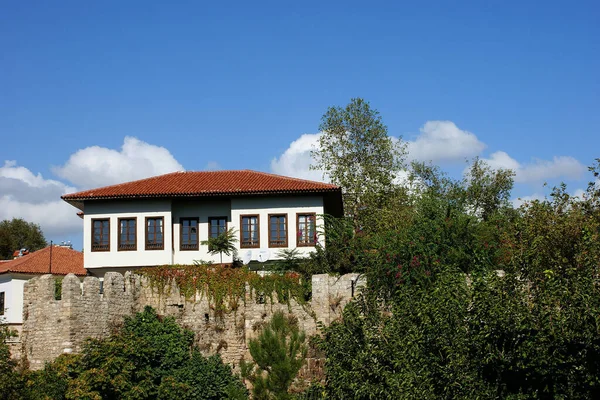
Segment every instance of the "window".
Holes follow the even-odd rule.
[[[222,233],[227,231],[227,217],[208,217],[209,227],[209,238],[215,238]]]
[[[256,248],[260,247],[259,230],[259,215],[241,215],[240,218],[241,233],[240,248]]]
[[[110,219],[92,219],[92,242],[91,251],[110,251]]]
[[[145,250],[164,250],[164,217],[146,217],[146,241]]]
[[[184,251],[187,250],[199,250],[198,225],[198,218],[180,218],[180,250]]]
[[[313,212],[313,214],[297,214],[297,246],[315,246],[317,241],[316,222],[316,216]]]
[[[119,218],[118,221],[119,228],[118,245],[118,251],[127,251],[136,250],[137,246],[136,223],[136,218]]]
[[[287,247],[287,214],[269,214],[269,247]]]
[[[5,292],[0,292],[0,315],[4,315],[5,309]]]

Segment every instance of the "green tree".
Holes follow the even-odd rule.
[[[405,147],[400,140],[397,141],[388,136],[387,128],[383,123],[377,110],[371,108],[369,103],[359,98],[354,98],[344,107],[330,107],[323,116],[319,128],[322,133],[319,140],[319,147],[311,153],[316,162],[311,168],[323,171],[333,183],[342,187],[344,192],[344,203],[346,214],[352,217],[355,222],[355,227],[364,229],[369,225],[371,214],[378,209],[388,193],[394,188],[394,181],[404,165]]]
[[[105,339],[90,339],[85,346],[81,355],[60,357],[41,371],[30,373],[27,384],[28,390],[22,398],[41,399],[50,393],[53,399],[204,399],[247,398],[247,393],[241,381],[233,375],[230,367],[222,363],[219,356],[203,357],[193,343],[193,333],[178,326],[173,318],[162,318],[149,306],[144,311],[126,319],[120,331]]]
[[[357,250],[361,247],[359,243],[361,237],[356,234],[352,220],[348,218],[336,218],[330,215],[324,215],[323,231],[326,232],[326,246],[316,246],[314,251],[310,253],[308,258],[303,260],[300,264],[298,270],[303,273],[306,279],[310,279],[311,275],[316,274],[333,272],[342,274],[350,272],[356,272],[360,270],[357,264]]]
[[[235,245],[238,241],[236,233],[233,227],[229,230],[222,232],[215,237],[211,237],[207,240],[200,243],[203,245],[208,245],[209,254],[213,255],[220,254],[220,263],[223,264],[223,253],[228,256],[232,254],[235,256],[237,250]]]
[[[17,363],[11,357],[10,351],[6,341],[9,337],[14,336],[14,332],[10,330],[8,326],[0,323],[0,400],[14,400],[21,399],[22,385],[22,380],[16,369]]]
[[[70,383],[81,373],[80,363],[81,355],[69,354],[63,354],[56,359],[51,363],[47,363],[44,369],[39,371],[26,371],[23,378],[25,384],[19,398],[29,400],[62,400],[66,398]]]
[[[494,213],[503,208],[510,207],[510,196],[513,185],[513,181],[514,171],[503,169],[492,170],[488,164],[476,157],[466,172],[464,183],[467,205],[475,215],[479,216],[486,221],[490,219]]]
[[[0,259],[12,259],[14,250],[25,248],[31,251],[35,251],[45,247],[47,243],[40,228],[37,224],[27,222],[19,218],[14,218],[11,220],[4,220],[0,222]]]
[[[600,211],[597,206],[599,193],[594,183],[582,199],[570,197],[564,184],[554,189],[549,199],[528,203],[516,210],[508,207],[506,193],[510,175],[499,181],[494,180],[494,173],[479,165],[478,178],[459,182],[446,179],[431,168],[418,169],[420,188],[412,199],[412,215],[403,228],[393,231],[377,231],[362,242],[353,241],[354,264],[366,271],[368,285],[359,298],[345,308],[343,318],[326,328],[322,348],[326,352],[327,392],[330,398],[563,398],[583,399],[600,397],[600,332],[598,320],[600,313],[600,293],[598,286],[600,263]],[[476,180],[479,188],[468,192]]]
[[[282,312],[276,312],[269,323],[263,327],[258,337],[250,340],[248,346],[253,362],[248,363],[241,361],[242,376],[250,381],[253,386],[253,398],[258,400],[275,399],[290,399],[288,389],[305,361],[307,350],[305,333],[299,330],[297,321],[286,318]]]
[[[467,355],[467,332],[464,326],[468,302],[467,286],[463,276],[455,273],[442,273],[438,279],[425,278],[398,286],[395,301],[382,308],[378,299],[373,296],[362,296],[345,307],[342,320],[325,329],[325,338],[321,345],[326,354],[327,391],[329,399],[422,399],[445,398],[476,398],[468,395],[477,392],[473,384],[473,371],[470,367]]]
[[[437,398],[469,399],[476,398],[542,399],[551,398],[587,399],[600,396],[600,337],[597,320],[600,309],[600,297],[594,278],[584,273],[563,278],[548,273],[546,278],[535,286],[527,285],[519,274],[512,272],[501,277],[492,271],[474,274],[468,279],[462,274],[450,270],[435,277],[398,285],[395,298],[384,307],[371,295],[345,307],[342,320],[325,329],[325,338],[321,346],[326,354],[327,392],[330,399],[354,398],[358,399]]]

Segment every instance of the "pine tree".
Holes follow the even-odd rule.
[[[241,361],[242,376],[250,381],[253,386],[253,398],[258,400],[265,399],[290,399],[288,389],[305,361],[307,350],[305,333],[299,330],[296,319],[286,318],[282,312],[276,312],[269,323],[263,327],[258,337],[249,341],[248,347],[254,361],[248,363]]]

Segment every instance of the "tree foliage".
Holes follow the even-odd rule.
[[[336,273],[358,272],[366,274],[372,290],[381,290],[380,295],[388,296],[394,292],[398,280],[403,282],[411,278],[411,271],[416,270],[433,274],[442,267],[451,267],[466,273],[494,268],[502,268],[505,260],[500,248],[501,235],[515,222],[516,212],[507,200],[512,182],[511,173],[507,171],[493,171],[480,160],[475,160],[471,170],[477,170],[477,177],[460,180],[451,179],[435,167],[416,163],[412,165],[412,190],[392,200],[378,211],[378,220],[371,231],[356,231],[351,220],[347,218],[339,219],[326,216],[324,222],[327,244],[325,248],[317,247],[303,268],[315,273],[331,272]]]
[[[432,165],[412,162],[406,187],[400,187],[391,179],[383,186],[373,185],[373,200],[362,202],[366,197],[349,197],[347,213],[352,220],[326,220],[327,246],[316,250],[304,268],[320,272],[361,272],[367,276],[367,286],[355,300],[346,306],[342,319],[325,328],[320,346],[326,355],[326,381],[324,389],[329,398],[460,398],[566,398],[583,399],[600,397],[600,197],[600,158],[590,169],[594,178],[581,198],[570,197],[564,184],[555,188],[547,200],[528,202],[516,210],[510,203],[514,172],[509,170],[494,169],[476,157],[467,169],[463,179],[452,179]],[[364,193],[359,186],[370,187],[372,181],[360,163],[363,146],[359,140],[350,140],[353,129],[344,125],[346,116],[352,114],[350,109],[331,108],[325,116],[321,148],[316,154],[319,168],[339,174],[331,180],[343,186],[346,193]],[[359,217],[362,210],[374,217]]]
[[[21,390],[21,383],[19,375],[16,370],[17,363],[11,358],[9,347],[5,341],[14,334],[7,325],[0,323],[0,400],[10,400],[19,398]]]
[[[486,221],[490,219],[493,214],[502,208],[506,208],[510,206],[510,195],[513,185],[513,180],[514,172],[510,170],[502,169],[493,170],[483,161],[476,157],[466,172],[464,188],[464,194],[472,213]]]
[[[247,398],[246,390],[239,378],[233,375],[230,367],[223,364],[219,356],[203,357],[193,343],[193,333],[178,326],[173,318],[162,318],[149,306],[144,311],[126,319],[121,329],[106,339],[89,339],[80,355],[62,355],[40,371],[28,372],[21,377],[13,370],[18,386],[13,397],[4,397],[10,399],[201,399]]]
[[[305,361],[307,350],[305,333],[300,331],[296,320],[292,320],[280,312],[276,312],[269,323],[262,328],[258,337],[249,341],[248,346],[253,362],[248,363],[242,362],[242,375],[251,382],[253,398],[258,400],[275,399],[289,399],[288,389]]]
[[[476,159],[465,181],[455,181],[424,165],[415,168],[420,186],[407,204],[411,216],[403,227],[392,231],[383,229],[360,238],[354,235],[346,253],[354,254],[353,265],[368,275],[368,286],[359,299],[345,308],[342,320],[327,327],[321,346],[326,354],[326,392],[330,398],[597,398],[600,394],[600,287],[598,281],[600,262],[600,211],[597,206],[599,192],[595,184],[590,186],[583,199],[570,197],[564,185],[554,189],[549,199],[529,203],[516,210],[507,203],[512,173],[505,171],[492,171]]]
[[[0,222],[0,259],[12,259],[14,251],[25,248],[31,251],[35,251],[44,248],[47,244],[39,225],[27,222],[19,218],[14,218],[11,220],[4,220]]]
[[[319,147],[311,153],[316,162],[311,168],[321,170],[328,176],[332,183],[338,184],[343,188],[345,209],[355,222],[355,226],[365,228],[370,220],[369,216],[386,198],[385,194],[394,187],[393,183],[404,163],[404,148],[400,141],[393,140],[387,133],[387,128],[383,123],[378,112],[370,107],[369,103],[359,98],[354,98],[344,107],[330,107],[323,116],[319,128],[322,133],[319,140]]]

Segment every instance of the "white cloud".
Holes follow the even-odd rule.
[[[110,185],[144,178],[176,171],[183,170],[183,168],[166,148],[149,144],[133,137],[125,137],[124,142],[120,151],[97,146],[92,146],[79,150],[70,156],[69,160],[62,167],[54,167],[53,171],[56,175],[69,181],[82,189]]]
[[[184,169],[165,148],[149,144],[132,137],[126,137],[120,151],[96,146],[88,147],[75,152],[63,166],[53,168],[53,172],[58,176],[72,182],[77,188],[52,179],[45,179],[40,173],[36,174],[24,167],[20,166],[14,161],[6,161],[0,169],[0,219],[22,218],[27,221],[39,224],[47,237],[62,237],[81,232],[82,220],[76,215],[77,209],[60,199],[61,195],[74,192],[83,188],[104,186]]]
[[[556,178],[581,179],[586,170],[586,167],[573,157],[565,156],[554,157],[552,160],[542,160],[536,159],[531,163],[526,165],[517,171],[517,182],[527,182],[542,181],[547,179]]]
[[[478,139],[476,135],[468,131],[459,129],[452,121],[427,121],[420,130],[420,133],[414,141],[407,141],[408,159],[426,162],[433,162],[434,164],[464,162],[464,160],[478,155],[485,149],[486,145]]]
[[[585,166],[573,157],[565,156],[556,156],[551,160],[534,159],[531,163],[525,164],[521,164],[506,153],[501,150],[490,155],[489,159],[484,159],[492,168],[496,169],[501,168],[514,170],[515,174],[515,182],[520,183],[538,183],[546,180],[560,178],[574,179],[575,180],[580,179],[586,170]]]
[[[0,169],[0,220],[16,218],[22,218],[27,221],[39,224],[46,237],[64,236],[81,231],[82,220],[76,214],[77,210],[60,199],[60,195],[75,191],[75,188],[66,185],[58,181],[43,178],[41,174],[34,174],[29,169],[17,165],[15,161],[6,161]]]
[[[64,194],[66,190],[74,190],[74,188],[70,188],[60,182],[54,180],[46,179],[40,174],[35,175],[25,167],[17,166],[16,161],[5,161],[4,166],[0,167],[0,193],[17,201],[26,201],[33,204],[43,203],[48,201],[48,199],[57,198]]]
[[[521,168],[520,164],[516,160],[511,157],[505,152],[501,151],[498,151],[491,154],[489,158],[484,160],[491,168],[496,169],[510,169],[516,172],[517,170]]]
[[[486,147],[473,133],[460,129],[452,121],[427,121],[420,130],[420,134],[413,140],[407,142],[408,159],[445,165],[464,161],[472,157],[479,156]],[[556,178],[577,180],[581,179],[586,170],[585,166],[573,157],[567,156],[557,156],[549,160],[534,159],[528,163],[520,163],[504,151],[496,151],[487,158],[481,158],[495,169],[510,169],[515,171],[515,183],[539,183]],[[319,134],[304,134],[290,144],[282,155],[271,160],[271,169],[274,173],[312,180],[327,181],[323,176],[322,171],[309,170],[309,166],[314,162],[310,154],[311,150],[318,147]],[[402,175],[395,181],[403,182]]]
[[[452,121],[429,121],[424,124],[415,140],[407,142],[408,159],[427,162],[431,161],[435,163],[452,162],[462,162],[467,158],[480,154],[486,146],[473,133],[459,129]],[[314,162],[310,154],[311,150],[317,147],[320,134],[304,134],[290,144],[289,148],[279,157],[271,160],[271,169],[274,173],[301,178],[320,181],[327,181],[327,177],[323,177],[322,171],[310,170],[309,166]]]
[[[311,156],[311,151],[318,146],[319,137],[322,134],[319,133],[315,134],[304,134],[290,144],[289,148],[278,158],[271,159],[271,171],[274,173],[293,177],[318,181],[327,181],[323,176],[323,172],[316,170],[310,170],[310,166],[314,161]]]

